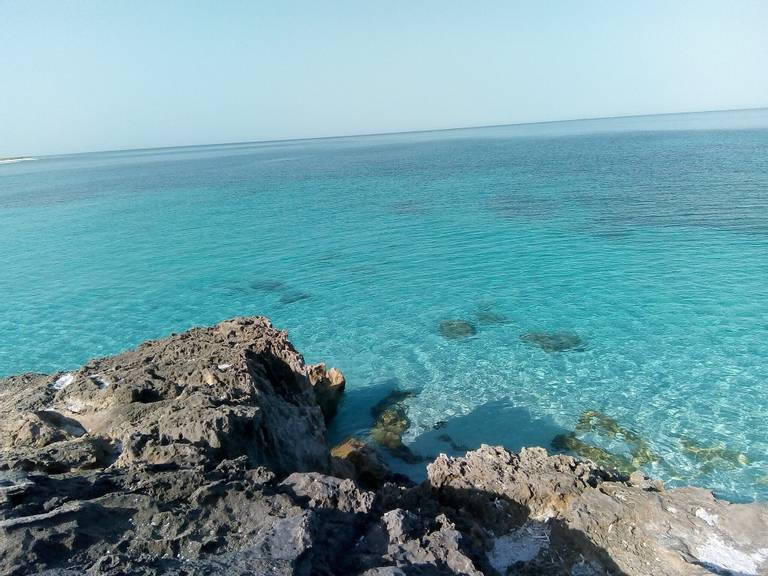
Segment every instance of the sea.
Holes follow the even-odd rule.
[[[94,357],[116,354],[147,340],[241,315],[266,315],[288,335],[307,360],[340,367],[347,379],[345,398],[328,432],[331,444],[352,436],[368,438],[378,410],[389,397],[401,419],[403,449],[383,452],[391,466],[417,480],[424,477],[425,462],[441,452],[456,456],[485,442],[515,450],[536,446],[625,464],[664,481],[667,487],[695,484],[733,501],[768,500],[768,109],[574,121],[379,135],[59,155],[0,165],[0,375],[71,370]]]

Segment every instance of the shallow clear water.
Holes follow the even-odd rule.
[[[768,110],[592,121],[396,135],[59,156],[0,167],[0,374],[74,368],[92,356],[113,354],[147,339],[237,315],[264,314],[286,330],[307,359],[338,365],[348,377],[348,394],[331,431],[332,440],[369,431],[371,406],[395,387],[419,392],[406,401],[410,422],[405,442],[419,455],[453,451],[444,434],[459,448],[488,443],[549,446],[554,436],[573,429],[583,410],[599,410],[643,438],[660,459],[643,469],[673,485],[692,483],[739,501],[768,495]],[[583,351],[548,352],[519,338],[529,331],[572,331],[584,339]],[[462,340],[445,339],[437,328],[444,319],[464,319],[476,325],[478,334]],[[608,434],[580,433],[579,438],[620,453],[629,448]],[[408,465],[393,459],[394,465],[417,476],[424,464]],[[505,318],[505,323],[480,323],[481,311]]]

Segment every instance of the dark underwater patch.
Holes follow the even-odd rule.
[[[582,351],[586,350],[586,345],[580,336],[574,332],[562,331],[554,332],[531,332],[525,333],[520,336],[520,340],[526,343],[534,345],[549,353],[568,351]]]
[[[254,290],[266,292],[278,292],[286,287],[286,283],[280,280],[272,279],[258,279],[253,281],[249,284],[250,288]]]
[[[311,298],[312,296],[310,293],[301,291],[288,291],[279,298],[279,302],[282,304],[289,304],[297,302]]]
[[[402,442],[402,437],[411,424],[410,420],[407,415],[407,408],[404,401],[409,398],[415,396],[416,392],[409,390],[394,390],[371,408],[371,414],[376,418],[370,432],[371,436],[376,443],[394,456],[409,463],[417,463],[427,459],[414,453]]]
[[[477,333],[476,327],[471,323],[465,320],[459,319],[451,319],[441,321],[438,327],[439,333],[445,338],[454,340],[461,339],[473,336]]]

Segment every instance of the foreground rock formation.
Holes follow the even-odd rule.
[[[428,481],[416,487],[390,474],[372,447],[352,438],[330,452],[325,443],[325,420],[333,416],[344,383],[339,371],[306,364],[287,339],[264,318],[241,318],[145,344],[120,356],[93,361],[74,373],[18,376],[0,380],[0,574],[103,574],[365,574],[371,576],[410,574],[552,574],[587,575],[768,574],[768,512],[763,504],[736,505],[716,500],[703,489],[666,490],[638,474],[621,478],[593,464],[562,455],[548,456],[543,449],[525,449],[518,455],[486,445],[460,459],[441,456],[428,465]]]

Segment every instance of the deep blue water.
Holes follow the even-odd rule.
[[[584,410],[598,410],[643,439],[658,459],[643,469],[671,485],[696,484],[738,501],[768,496],[768,110],[602,120],[393,135],[56,156],[0,167],[0,374],[75,368],[91,357],[116,353],[142,341],[237,315],[264,314],[285,329],[310,363],[323,360],[341,368],[348,378],[348,394],[331,431],[332,440],[369,431],[372,405],[395,387],[418,392],[406,401],[411,426],[404,439],[416,454],[455,453],[444,434],[458,447],[501,442],[511,449],[530,444],[549,446],[555,436],[572,430]],[[519,337],[531,332],[575,332],[583,341],[579,350],[548,352]],[[465,319],[477,328],[474,337],[447,340],[437,328],[444,319]],[[578,432],[579,439],[628,455],[632,446],[609,434]],[[393,461],[393,465],[418,476],[424,465]]]

